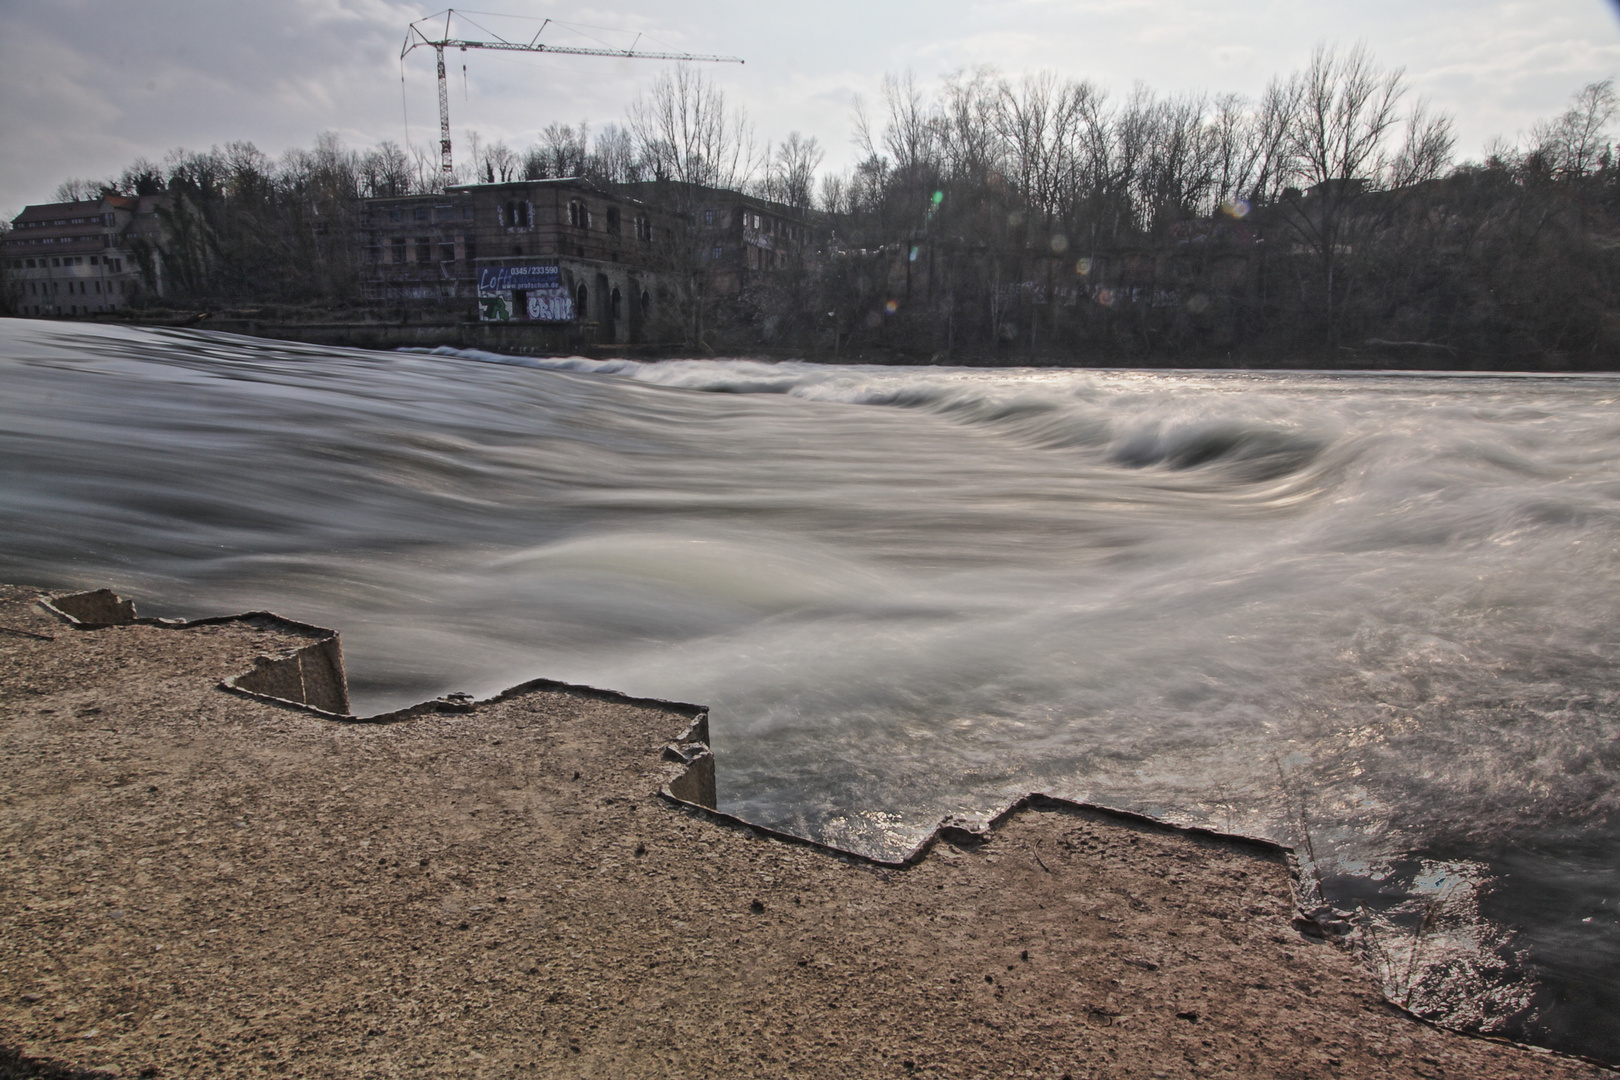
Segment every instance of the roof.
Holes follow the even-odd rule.
[[[152,195],[133,197],[114,194],[108,194],[95,199],[28,205],[12,220],[13,224],[23,224],[33,222],[50,222],[71,217],[98,214],[109,208],[136,213],[148,213],[167,200],[166,195]]]
[[[103,200],[99,198],[94,200],[89,200],[29,205],[13,219],[14,224],[42,220],[54,220],[60,218],[100,212]]]
[[[587,178],[582,176],[543,178],[528,180],[518,180],[498,182],[448,185],[446,191],[463,191],[475,189],[491,189],[507,187],[527,187],[540,184],[575,185],[596,188],[595,184]]]
[[[816,224],[816,212],[811,209],[797,209],[787,204],[741,191],[679,181],[648,180],[617,185],[622,189],[627,188],[645,192],[642,198],[655,199],[660,189],[682,189],[695,199],[697,206],[712,206],[722,204],[739,204],[767,212],[777,217],[808,225]]]
[[[613,200],[654,209],[658,205],[623,190],[631,185],[618,185],[604,186],[588,177],[575,176],[486,183],[449,185],[446,189],[447,193],[468,194],[478,191],[497,191],[503,189],[527,189],[537,186],[551,185],[576,188]]]

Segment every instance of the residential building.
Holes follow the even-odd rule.
[[[0,246],[0,269],[16,310],[21,314],[50,317],[103,314],[120,310],[141,296],[163,295],[160,260],[140,255],[153,250],[162,226],[157,212],[162,203],[162,196],[128,197],[108,194],[91,200],[27,206],[13,221]]]

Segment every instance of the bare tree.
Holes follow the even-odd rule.
[[[411,148],[413,179],[412,188],[416,194],[441,193],[455,179],[447,180],[443,175],[440,157],[436,149],[431,151],[424,145],[416,145]]]
[[[1076,172],[1074,150],[1083,120],[1081,106],[1086,90],[1082,84],[1061,82],[1051,71],[1025,76],[1017,90],[1004,81],[998,83],[994,108],[990,116],[998,140],[1005,171],[1026,207],[1043,218],[1044,226],[1059,212],[1066,192],[1072,189]]]
[[[99,190],[98,185],[93,181],[77,178],[69,178],[59,184],[54,193],[54,200],[58,202],[74,202],[83,201],[94,198]]]
[[[641,169],[637,154],[634,136],[627,127],[610,123],[596,135],[594,151],[589,162],[588,173],[600,181],[612,184],[637,182],[640,178]]]
[[[1391,188],[1399,189],[1439,178],[1451,164],[1455,140],[1450,115],[1430,113],[1425,102],[1420,100],[1414,104],[1407,121],[1405,136],[1400,148],[1391,161],[1388,179]]]
[[[929,106],[912,73],[908,71],[902,78],[886,74],[881,88],[889,116],[881,144],[898,173],[906,179],[919,179],[937,167],[940,129],[938,114]]]
[[[520,179],[524,168],[524,160],[502,141],[479,145],[475,141],[473,157],[477,181],[488,183],[505,183]]]
[[[703,347],[707,315],[714,302],[701,256],[710,242],[698,227],[699,213],[705,205],[712,209],[719,193],[745,191],[758,166],[752,129],[744,109],[729,107],[723,92],[692,66],[682,65],[657,77],[650,92],[637,98],[630,107],[628,124],[638,159],[649,174],[659,203],[683,218],[687,227],[669,239],[664,254],[673,279],[680,282],[688,342]]]
[[[723,91],[691,66],[682,65],[659,76],[650,92],[634,100],[629,111],[629,126],[640,158],[648,166],[654,179],[678,184],[737,191],[744,188],[758,167],[752,128],[744,109],[728,107]]]
[[[1316,254],[1322,272],[1322,297],[1329,342],[1336,343],[1338,333],[1338,301],[1346,283],[1340,280],[1344,252],[1349,245],[1346,231],[1354,225],[1356,201],[1386,174],[1389,161],[1388,136],[1399,120],[1399,105],[1405,92],[1403,71],[1380,69],[1364,45],[1359,44],[1346,51],[1318,45],[1307,68],[1296,76],[1299,105],[1289,139],[1295,172],[1310,186],[1310,199],[1292,199],[1287,221],[1301,241]]]
[[[837,217],[847,215],[851,210],[848,189],[848,182],[845,176],[838,174],[827,174],[822,177],[818,199],[819,208],[825,213]]]
[[[947,173],[959,182],[975,186],[984,184],[999,162],[1000,154],[995,115],[1001,84],[993,68],[982,66],[970,72],[959,72],[946,78],[943,89],[939,134],[942,164]]]
[[[386,141],[362,155],[360,165],[363,194],[372,197],[394,197],[413,193],[413,170],[410,158],[398,145],[390,141]]]
[[[1250,200],[1264,204],[1276,204],[1293,178],[1295,167],[1291,150],[1292,133],[1300,111],[1303,89],[1301,80],[1272,78],[1262,95],[1251,122],[1250,147],[1252,178],[1247,182],[1246,193]]]
[[[1211,197],[1218,174],[1218,143],[1214,127],[1206,123],[1207,100],[1202,94],[1162,99],[1155,106],[1141,185],[1149,227],[1207,213],[1212,210]]]
[[[1561,176],[1582,176],[1596,169],[1609,148],[1608,129],[1619,107],[1612,78],[1589,84],[1576,94],[1569,108],[1557,119],[1539,122],[1532,130],[1533,153],[1540,155],[1549,169]]]
[[[768,164],[767,175],[763,190],[767,197],[802,211],[810,208],[814,200],[816,171],[824,157],[824,152],[815,137],[804,138],[796,130],[778,145]]]
[[[541,131],[540,148],[546,176],[555,178],[578,177],[586,175],[589,163],[589,125],[582,120],[577,128],[571,125],[554,122]]]
[[[1387,133],[1398,123],[1398,108],[1405,91],[1403,70],[1380,70],[1364,45],[1358,44],[1347,51],[1318,45],[1306,70],[1299,74],[1299,108],[1290,140],[1300,173],[1312,185],[1375,179],[1385,170]]]

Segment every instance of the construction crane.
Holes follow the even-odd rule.
[[[634,44],[640,40],[640,34],[628,49],[592,48],[551,45],[537,40],[552,20],[546,19],[529,42],[508,41],[497,36],[495,41],[469,40],[451,37],[451,24],[457,12],[453,8],[444,12],[411,23],[400,56],[401,61],[416,48],[431,47],[435,52],[437,70],[441,160],[441,169],[447,180],[453,175],[445,52],[449,48],[551,53],[641,59],[673,60],[695,62],[744,63],[740,57],[670,52],[635,51]],[[441,14],[444,20],[443,36],[430,36],[436,33]]]

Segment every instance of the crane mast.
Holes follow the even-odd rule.
[[[400,56],[401,60],[417,48],[430,47],[435,51],[437,77],[440,132],[441,170],[447,181],[453,174],[445,50],[449,48],[551,53],[619,58],[673,60],[695,62],[744,63],[740,57],[656,51],[636,51],[633,43],[630,49],[593,48],[551,45],[539,42],[539,37],[551,20],[546,20],[528,43],[507,41],[498,37],[492,42],[451,37],[451,22],[456,13],[454,9],[444,11],[444,29],[442,35],[432,36],[422,26],[432,20],[433,32],[437,31],[438,14],[410,24]]]

